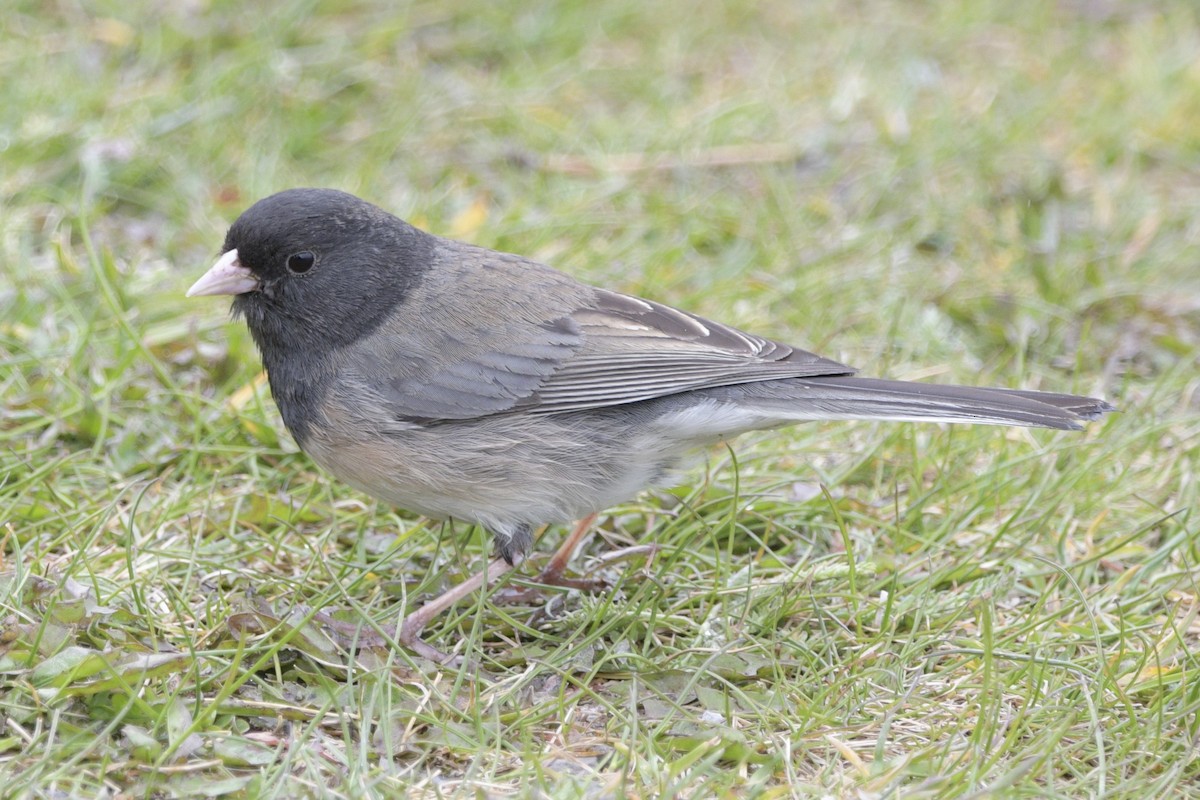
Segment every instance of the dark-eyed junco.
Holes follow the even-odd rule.
[[[262,356],[282,418],[302,449],[333,475],[370,495],[430,517],[475,522],[494,534],[498,554],[511,564],[529,551],[535,527],[584,517],[630,498],[646,487],[666,480],[689,451],[747,432],[816,419],[877,419],[977,423],[1073,429],[1113,408],[1100,399],[1056,393],[927,384],[855,377],[852,367],[651,301],[591,286],[534,261],[431,235],[352,195],[328,189],[293,189],[267,197],[247,209],[228,230],[220,260],[190,288],[188,295],[234,295],[233,311],[244,316]]]

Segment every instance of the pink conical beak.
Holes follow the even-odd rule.
[[[232,249],[222,255],[214,265],[196,281],[186,293],[187,297],[222,295],[238,295],[252,291],[260,287],[260,282],[249,269],[240,264],[237,249]]]

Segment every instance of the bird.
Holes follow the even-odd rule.
[[[846,364],[651,300],[585,283],[535,260],[435,236],[354,195],[327,188],[294,188],[253,202],[229,227],[218,260],[188,289],[187,296],[230,295],[234,316],[244,318],[260,354],[281,419],[303,452],[335,478],[389,504],[435,519],[474,523],[491,533],[498,558],[478,581],[480,585],[527,556],[536,530],[548,524],[585,520],[654,486],[672,482],[690,453],[745,433],[812,420],[856,419],[988,424],[1075,430],[1115,409],[1103,399],[1051,392],[946,385],[862,377]],[[440,608],[433,602],[426,618],[414,614],[401,640],[423,654],[442,654],[420,642],[419,631]]]

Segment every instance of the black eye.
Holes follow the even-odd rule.
[[[288,270],[295,274],[302,274],[308,272],[316,263],[316,255],[310,251],[302,251],[291,255],[287,258],[286,265]]]

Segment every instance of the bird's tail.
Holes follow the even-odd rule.
[[[841,376],[759,382],[710,390],[705,394],[731,393],[741,406],[784,420],[823,419],[862,419],[1010,425],[1062,429],[1082,429],[1083,424],[1116,409],[1101,399],[1065,394],[997,388],[981,388]]]

